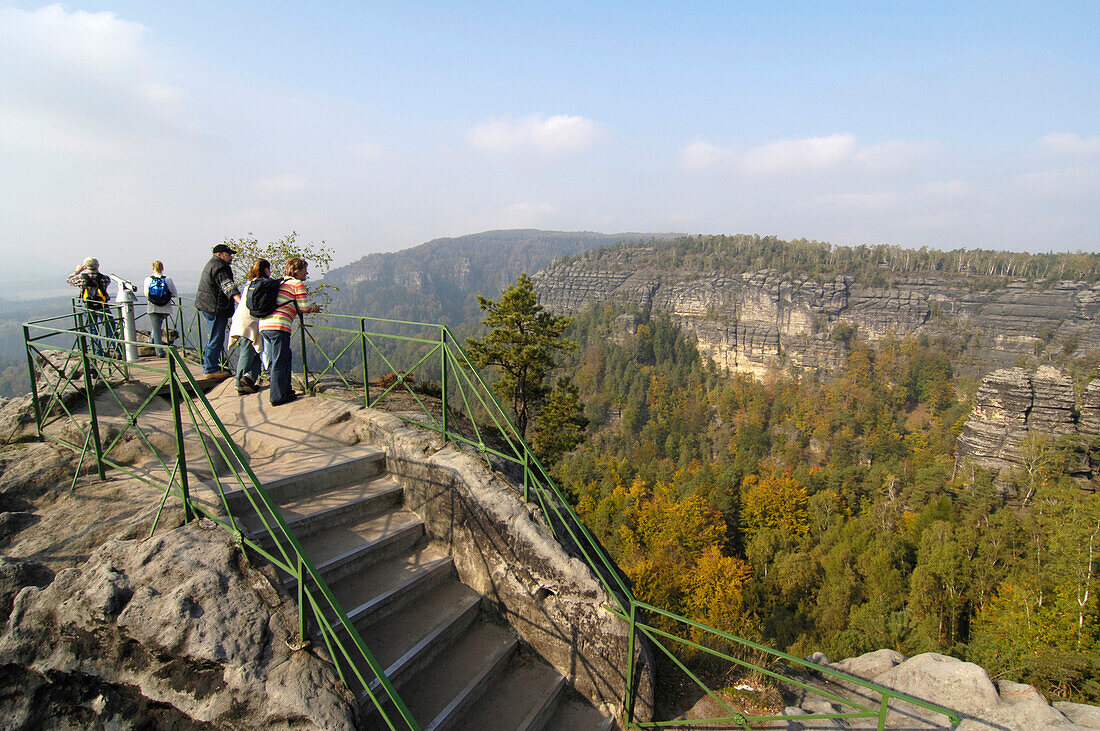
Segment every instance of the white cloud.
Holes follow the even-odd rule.
[[[600,125],[592,120],[580,116],[558,115],[547,117],[540,115],[532,115],[521,119],[503,118],[493,118],[470,129],[467,135],[467,142],[475,148],[492,153],[504,153],[523,150],[533,150],[544,155],[554,155],[579,151],[590,147],[602,137],[603,131]]]
[[[13,7],[0,7],[0,26],[6,29],[5,37],[10,53],[19,56],[31,56],[46,63],[93,71],[115,71],[124,68],[138,56],[146,29],[141,23],[122,20],[112,12],[68,11],[59,3],[32,11],[26,11]]]
[[[893,139],[880,143],[872,144],[858,148],[853,155],[854,161],[869,172],[874,173],[887,173],[903,170],[911,165],[919,159],[936,149],[936,144],[925,141],[909,141],[897,139]]]
[[[1047,200],[1067,199],[1072,200],[1090,196],[1095,198],[1097,187],[1100,183],[1100,172],[1082,167],[1074,167],[1065,169],[1037,171],[1018,175],[1013,179],[1011,187],[1017,191],[1033,198]]]
[[[734,148],[718,146],[703,140],[696,140],[688,145],[681,154],[681,164],[687,169],[696,172],[718,167],[728,167],[736,164],[739,159],[739,152]]]
[[[69,11],[60,5],[52,5],[32,11],[6,6],[0,7],[0,78],[4,78],[4,96],[0,103],[0,117],[5,121],[3,143],[11,149],[61,152],[91,156],[126,154],[142,148],[140,140],[153,137],[176,136],[181,128],[177,121],[186,98],[184,91],[158,77],[158,63],[146,45],[147,30],[142,24],[121,19],[112,12]]]
[[[1083,138],[1073,133],[1050,133],[1039,140],[1040,147],[1051,152],[1064,155],[1081,156],[1094,155],[1100,153],[1100,136],[1088,138]]]
[[[17,147],[34,152],[56,153],[85,157],[116,158],[125,155],[125,146],[121,140],[115,139],[75,119],[62,115],[51,114],[46,110],[9,105],[0,109],[0,149]]]
[[[897,139],[861,146],[854,135],[837,133],[832,135],[772,141],[743,151],[738,147],[717,145],[704,140],[693,141],[681,152],[681,164],[685,169],[697,172],[711,169],[726,170],[755,175],[795,174],[838,169],[846,166],[855,172],[881,174],[902,170],[936,147],[930,142],[911,142]]]
[[[302,190],[306,187],[306,181],[299,176],[292,173],[282,173],[277,175],[263,178],[256,181],[255,186],[261,192],[265,193],[282,194],[298,192]]]
[[[850,159],[855,151],[857,143],[854,135],[846,134],[835,134],[825,137],[816,137],[788,140],[781,140],[749,149],[743,157],[742,164],[746,171],[756,173],[794,173],[832,168]]]

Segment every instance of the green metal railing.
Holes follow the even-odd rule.
[[[407,422],[438,433],[458,446],[472,450],[513,479],[525,501],[538,505],[556,538],[591,568],[615,603],[607,608],[628,624],[628,667],[624,669],[623,721],[629,728],[671,728],[723,723],[743,725],[791,719],[783,715],[745,715],[699,677],[683,656],[708,657],[812,692],[851,710],[798,716],[798,720],[876,718],[882,730],[891,701],[900,701],[944,716],[957,726],[960,717],[949,709],[706,626],[636,599],[629,585],[597,539],[590,532],[512,422],[451,331],[444,325],[325,313],[297,324],[295,363],[301,388],[321,396],[346,400],[372,407],[382,406]],[[255,510],[270,519],[263,526],[280,538],[278,552],[265,552],[255,541],[243,540],[299,580],[301,624],[308,604],[339,669],[341,656],[355,669],[334,627],[352,628],[221,424],[188,373],[180,378],[181,352],[171,348],[166,383],[179,383],[179,401],[189,405],[187,414],[201,414],[221,438],[240,473],[233,469]],[[634,716],[639,669],[633,659],[639,642],[648,642],[728,713],[713,719],[640,721]],[[782,664],[864,689],[875,701],[854,700],[777,671]],[[170,474],[181,489],[169,491],[182,497],[188,510],[186,466],[177,462]],[[386,679],[356,632],[350,642],[367,662],[376,679]],[[410,728],[417,728],[391,685],[384,681],[386,694]],[[100,452],[94,425],[82,445],[67,444],[83,454],[91,447]],[[28,362],[34,376],[31,329],[43,330],[41,321],[27,324]],[[218,522],[241,535],[226,504],[229,519]],[[324,605],[339,614],[339,622],[326,621]],[[356,673],[352,680],[369,689],[363,674]],[[94,400],[87,398],[91,421],[95,423]],[[196,512],[217,519],[210,511],[196,505]],[[92,337],[77,332],[78,345]],[[370,697],[381,710],[386,699]],[[766,660],[752,662],[741,655]],[[304,576],[314,583],[309,591]],[[40,426],[48,415],[38,415]]]
[[[24,323],[24,333],[37,429],[41,438],[76,451],[80,456],[70,491],[75,488],[85,461],[92,458],[101,480],[109,468],[163,491],[150,533],[155,529],[169,495],[181,499],[185,521],[204,516],[231,532],[237,542],[265,558],[294,581],[298,600],[299,639],[304,646],[311,633],[323,643],[342,681],[365,701],[369,699],[389,729],[420,729],[407,707],[293,533],[190,372],[180,349],[168,346],[165,361],[126,363],[113,357],[127,345],[149,346],[94,332],[83,312]],[[129,437],[140,441],[151,459],[137,467],[115,458],[115,451]],[[127,382],[139,379],[150,387],[148,396],[134,408],[120,393]],[[188,447],[201,453],[199,463],[210,476],[206,482],[195,481],[196,464],[188,464]],[[156,433],[171,433],[174,456],[154,444]],[[107,403],[122,415],[104,420],[96,402]],[[104,441],[105,425],[118,428],[109,441]],[[171,403],[167,414],[163,396]]]

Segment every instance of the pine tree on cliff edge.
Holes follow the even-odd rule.
[[[478,302],[481,310],[488,313],[481,322],[492,330],[486,337],[467,340],[468,353],[477,367],[496,366],[502,376],[493,388],[503,400],[511,402],[517,429],[524,436],[533,411],[549,392],[548,377],[555,364],[555,353],[575,349],[577,344],[562,337],[563,333],[573,322],[573,318],[549,314],[538,304],[533,282],[526,273],[521,273],[515,284],[506,287],[498,303],[479,295]]]

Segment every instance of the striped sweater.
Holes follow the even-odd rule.
[[[298,314],[298,308],[305,310],[309,309],[311,305],[305,301],[307,295],[305,283],[300,280],[293,278],[287,278],[281,283],[277,301],[278,305],[274,312],[269,316],[260,320],[259,327],[260,331],[280,331],[291,332],[294,320]]]

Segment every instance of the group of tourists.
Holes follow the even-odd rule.
[[[307,302],[308,263],[296,256],[287,260],[282,279],[271,279],[271,263],[261,257],[252,264],[243,293],[234,282],[231,265],[236,252],[224,242],[213,247],[212,256],[202,270],[195,296],[195,307],[209,326],[209,335],[202,357],[203,375],[217,377],[234,376],[219,365],[227,336],[230,344],[240,341],[235,377],[238,395],[256,393],[262,367],[266,362],[270,379],[269,398],[272,407],[288,403],[298,398],[291,385],[292,355],[290,336],[295,318],[303,314],[321,312],[321,304]],[[98,259],[89,256],[67,279],[68,284],[81,289],[80,298],[84,305],[87,331],[98,337],[90,338],[96,355],[106,355],[103,345],[116,337],[108,305],[107,288],[115,278],[100,272]],[[143,281],[150,327],[150,337],[156,357],[166,357],[164,328],[178,294],[175,283],[164,272],[164,264],[159,260],[152,262],[152,274]],[[123,280],[118,280],[120,287],[129,285]]]

